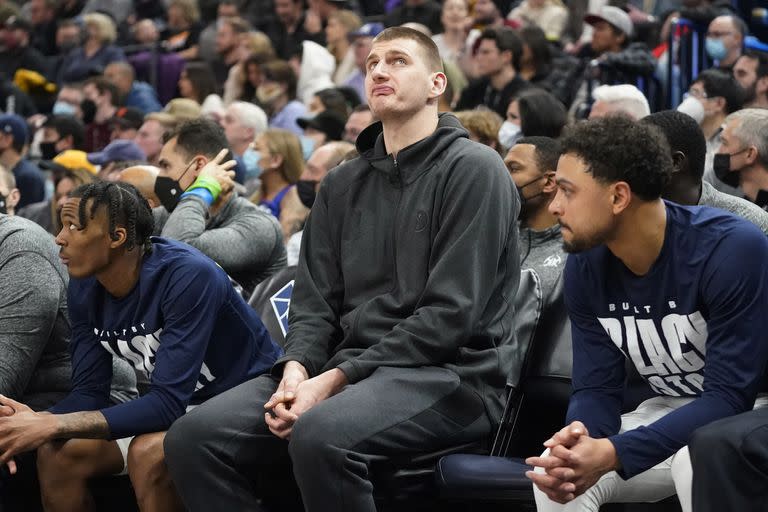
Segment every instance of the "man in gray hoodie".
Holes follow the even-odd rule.
[[[356,144],[361,157],[342,164],[323,179],[306,226],[292,299],[285,356],[276,362],[271,374],[249,381],[209,401],[176,422],[165,437],[166,461],[178,491],[189,510],[259,510],[258,498],[244,472],[274,473],[276,463],[290,459],[306,511],[334,510],[375,511],[369,468],[372,462],[390,456],[416,454],[487,437],[500,414],[506,375],[513,363],[515,323],[513,302],[520,276],[516,219],[519,207],[513,185],[497,153],[472,141],[453,115],[438,116],[437,102],[447,83],[435,43],[415,30],[395,26],[377,35],[367,58],[365,87],[371,109],[382,120],[362,132]]]

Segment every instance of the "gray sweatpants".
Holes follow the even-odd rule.
[[[403,368],[381,367],[366,379],[345,388],[338,394],[318,404],[301,416],[294,426],[289,444],[278,439],[266,428],[263,405],[275,391],[278,381],[269,376],[261,376],[211,399],[176,421],[168,432],[164,443],[166,460],[177,489],[186,507],[191,511],[230,510],[260,510],[248,472],[257,471],[270,472],[277,463],[290,457],[294,475],[307,511],[375,511],[368,464],[381,457],[423,452],[472,441],[490,434],[491,426],[483,401],[475,391],[462,384],[455,372],[439,367]]]

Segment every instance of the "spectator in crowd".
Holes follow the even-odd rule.
[[[349,34],[353,49],[356,69],[354,73],[346,80],[343,85],[348,86],[355,90],[362,102],[366,103],[365,82],[366,71],[365,66],[367,57],[370,52],[372,41],[385,27],[380,23],[375,22],[365,24],[357,30]]]
[[[53,179],[54,193],[52,197],[47,200],[28,205],[17,212],[19,216],[33,221],[55,237],[61,229],[60,213],[64,203],[71,192],[79,186],[93,182],[96,175],[96,168],[87,161],[85,152],[75,150],[66,150],[54,159],[51,166]]]
[[[268,123],[266,115],[262,109],[254,104],[239,101],[231,104],[227,108],[221,122],[230,148],[236,157],[242,158],[245,166],[245,175],[242,181],[257,177],[260,173],[258,153],[252,147],[256,138],[267,130]]]
[[[292,225],[284,215],[283,211],[296,196],[289,194],[303,172],[304,162],[301,144],[298,138],[290,132],[278,129],[269,129],[255,139],[254,148],[260,157],[259,164],[261,171],[260,177],[261,183],[260,189],[250,197],[252,201],[271,213],[279,221],[284,234],[289,232]]]
[[[500,28],[505,26],[505,17],[509,9],[508,8],[509,3],[502,0],[492,1],[494,0],[476,0],[473,9],[474,21],[473,25],[481,29],[488,28]]]
[[[654,71],[656,62],[644,43],[631,41],[633,26],[629,15],[623,10],[617,7],[605,5],[596,13],[589,14],[583,19],[593,28],[590,44],[579,51],[580,64],[574,68],[564,80],[559,81],[556,85],[558,89],[553,91],[557,97],[565,99],[566,106],[570,105],[570,112],[578,117],[589,113],[582,110],[588,99],[586,82],[594,77],[595,71],[599,74],[597,81],[605,84],[634,83],[638,76],[650,76]]]
[[[303,131],[297,124],[297,119],[306,115],[306,107],[300,102],[296,100],[297,77],[294,71],[286,61],[274,61],[266,64],[262,67],[263,74],[262,81],[256,92],[257,98],[269,117],[269,127],[291,131],[297,135],[301,135]]]
[[[2,45],[0,49],[0,69],[12,78],[15,72],[20,69],[32,70],[46,77],[48,70],[44,56],[31,43],[31,35],[32,27],[29,22],[19,17],[11,16],[0,27],[0,41]]]
[[[562,237],[560,227],[556,217],[549,211],[549,206],[557,191],[555,176],[560,155],[560,145],[557,140],[547,137],[534,136],[521,138],[506,154],[505,163],[516,186],[521,203],[519,222],[520,227],[519,248],[522,269],[530,268],[539,276],[544,304],[549,304],[555,284],[560,280],[566,259],[562,246]]]
[[[295,187],[288,194],[297,194],[299,202],[289,201],[290,207],[294,210],[290,216],[295,219],[294,225],[288,231],[291,235],[287,239],[286,248],[289,267],[298,265],[301,241],[304,223],[309,212],[313,205],[321,183],[329,171],[337,166],[345,160],[347,155],[355,149],[352,143],[339,141],[325,144],[317,148],[307,161],[302,174]]]
[[[216,49],[216,42],[219,25],[226,19],[240,17],[240,9],[238,0],[224,0],[217,2],[216,8],[216,18],[209,21],[206,27],[201,31],[198,41],[198,53],[197,58],[209,62],[215,61],[218,57]]]
[[[325,29],[325,33],[328,51],[333,55],[336,63],[336,68],[333,74],[333,82],[337,85],[342,85],[354,72],[356,68],[354,54],[349,39],[349,34],[359,30],[362,25],[360,18],[352,11],[343,9],[335,12],[329,18],[328,23]]]
[[[141,111],[132,107],[119,107],[109,122],[111,129],[111,142],[118,139],[134,141],[143,122],[144,115]]]
[[[384,19],[384,25],[387,27],[399,26],[409,22],[419,23],[425,26],[433,33],[438,33],[442,31],[441,16],[442,9],[440,4],[434,0],[404,0],[401,5],[389,12]]]
[[[363,130],[374,122],[375,118],[368,105],[363,104],[355,107],[346,122],[343,136],[343,140],[352,144],[355,144],[358,136]]]
[[[329,111],[324,111],[311,118],[299,118],[298,123],[304,130],[304,136],[314,142],[314,147],[318,147],[328,142],[342,140],[343,133],[345,128],[346,118],[339,115],[335,112]]]
[[[489,147],[501,155],[502,150],[502,146],[499,141],[499,133],[504,121],[496,113],[486,109],[477,109],[475,110],[459,111],[454,114],[461,124],[467,131],[470,140],[480,143]]]
[[[12,114],[2,114],[0,118],[0,165],[13,173],[17,187],[22,195],[16,207],[21,208],[29,204],[41,201],[45,198],[45,188],[43,175],[40,169],[33,163],[24,157],[29,136],[27,124],[20,116]]]
[[[117,31],[114,23],[107,15],[99,13],[90,13],[83,17],[86,30],[86,37],[81,47],[75,48],[66,55],[61,65],[60,82],[74,82],[81,81],[93,76],[102,74],[106,66],[112,62],[125,60],[125,56],[122,50],[114,44],[117,37]]]
[[[259,104],[256,92],[262,80],[262,67],[267,63],[275,59],[273,55],[262,55],[256,54],[248,57],[243,64],[243,78],[242,89],[239,94],[239,100]]]
[[[80,25],[73,19],[64,19],[59,21],[55,33],[55,42],[56,48],[54,54],[47,58],[48,76],[58,84],[64,83],[63,76],[63,66],[69,54],[81,45],[82,41],[82,30]]]
[[[589,115],[589,119],[593,119],[610,115],[621,114],[626,115],[635,120],[642,119],[650,114],[650,109],[648,101],[641,91],[633,85],[627,84],[621,84],[619,85],[602,85],[594,89],[592,94],[594,101]]]
[[[490,28],[484,30],[480,36],[475,58],[478,73],[480,78],[469,84],[462,93],[456,105],[456,110],[467,110],[483,105],[494,111],[504,118],[511,99],[530,86],[517,72],[522,54],[522,43],[514,31],[508,28]]]
[[[168,4],[167,13],[167,25],[161,36],[167,49],[173,51],[186,60],[192,60],[198,58],[198,45],[200,34],[203,28],[200,22],[200,12],[196,0],[173,0]]]
[[[209,259],[186,245],[160,238],[150,239],[153,227],[151,209],[135,188],[127,184],[101,182],[78,188],[62,209],[64,228],[55,240],[61,247],[60,255],[69,272],[68,311],[73,327],[72,342],[73,390],[49,411],[53,414],[37,414],[20,402],[0,398],[16,412],[2,423],[0,438],[6,443],[23,428],[26,440],[3,453],[6,458],[36,448],[42,499],[46,507],[76,508],[89,501],[88,478],[128,471],[141,510],[174,510],[179,506],[164,464],[162,444],[165,430],[188,408],[265,371],[280,353],[257,316],[232,287],[225,273]],[[134,364],[136,370],[149,375],[152,383],[147,394],[122,405],[109,407],[108,394],[111,377],[111,354]],[[128,333],[131,343],[121,340]]]
[[[741,55],[744,43],[744,39],[748,33],[747,25],[740,17],[733,15],[717,16],[709,25],[706,40],[706,53],[717,65],[719,69],[729,73],[732,72],[733,66]]]
[[[768,54],[757,52],[749,52],[739,57],[733,69],[733,75],[738,82],[745,91],[745,95],[744,106],[751,108],[768,108]]]
[[[306,105],[310,103],[313,95],[322,90],[335,87],[331,77],[335,69],[335,61],[332,55],[322,46],[312,41],[303,41],[300,46],[296,47],[289,61],[297,76],[297,99]]]
[[[466,66],[470,51],[468,44],[468,27],[471,22],[467,0],[445,0],[442,5],[441,19],[442,31],[432,37],[439,50],[442,59],[456,64],[461,67]]]
[[[537,469],[526,474],[535,482],[534,491],[538,511],[573,509],[597,511],[603,503],[627,500],[654,502],[674,494],[677,487],[683,510],[690,511],[691,472],[685,447],[694,431],[705,424],[752,408],[768,361],[768,346],[762,340],[768,321],[764,312],[768,294],[768,239],[754,224],[716,209],[686,207],[660,200],[673,168],[668,145],[656,129],[621,116],[611,116],[577,125],[563,141],[563,152],[557,172],[558,191],[549,208],[560,221],[565,249],[570,253],[564,273],[565,298],[572,324],[573,362],[573,391],[564,428],[546,442],[544,455],[526,460]],[[621,415],[627,357],[650,385],[655,395],[627,414]],[[730,260],[739,253],[739,265],[722,264]]]
[[[88,153],[87,158],[90,163],[96,166],[99,166],[98,177],[105,180],[114,181],[116,177],[111,176],[121,162],[132,162],[134,161],[145,162],[146,156],[136,143],[130,140],[124,140],[118,139],[111,141],[102,151]]]
[[[102,76],[88,79],[83,88],[83,93],[86,101],[91,102],[95,109],[91,120],[84,119],[86,125],[85,138],[85,150],[91,152],[103,149],[109,142],[111,138],[111,128],[109,122],[116,114],[119,104],[119,93],[115,85]]]
[[[184,122],[200,118],[202,115],[200,104],[194,100],[185,98],[174,98],[167,104],[161,112],[150,113],[145,116],[145,120],[153,119],[157,120],[166,125],[170,125],[174,127]]]
[[[561,102],[548,92],[538,89],[531,89],[523,92],[517,97],[511,101],[507,109],[505,122],[499,134],[499,140],[504,148],[510,148],[516,143],[517,139],[522,137],[541,136],[555,139],[559,137],[567,123],[567,113]]]
[[[53,115],[45,120],[42,126],[42,139],[39,145],[42,160],[53,160],[56,155],[66,150],[73,149],[83,150],[84,146],[85,129],[82,123],[76,117],[69,115]]]
[[[60,87],[55,103],[52,108],[53,115],[70,115],[74,116],[81,121],[83,120],[82,103],[85,98],[82,87],[74,84],[65,84]]]
[[[2,73],[0,73],[0,112],[16,113],[24,117],[30,117],[37,114],[37,109],[31,98]]]
[[[108,64],[104,71],[104,76],[114,84],[123,99],[122,104],[127,107],[136,108],[144,114],[161,110],[162,107],[157,97],[156,91],[148,83],[136,80],[134,68],[127,62],[121,61]]]
[[[12,173],[0,165],[0,214],[15,215],[20,196],[19,188],[16,188],[16,181]]]
[[[148,165],[139,165],[126,168],[119,172],[117,181],[128,183],[136,187],[141,194],[147,201],[150,207],[154,209],[162,206],[155,192],[156,179],[159,174],[159,170],[157,167]]]
[[[318,91],[314,94],[307,105],[307,114],[314,116],[325,111],[331,112],[346,120],[348,118],[350,109],[347,97],[337,88],[329,88]]]
[[[287,60],[297,45],[306,40],[316,41],[319,45],[324,43],[323,38],[322,25],[316,14],[311,10],[305,12],[305,3],[301,0],[274,0],[274,11],[278,22],[261,28],[266,32],[273,44],[277,55],[280,59]]]
[[[542,29],[546,35],[547,39],[554,41],[560,41],[565,28],[568,15],[568,11],[560,0],[524,0],[508,14],[507,19],[515,21],[522,25],[534,25]]]
[[[768,109],[745,109],[733,113],[726,118],[721,136],[721,144],[714,156],[714,174],[722,181],[732,186],[738,185],[748,199],[764,210],[768,210]]]
[[[56,14],[57,0],[29,0],[29,19],[31,26],[31,31],[32,45],[46,57],[54,56],[59,52],[56,41],[57,23]]]
[[[727,211],[752,222],[768,235],[768,213],[747,200],[720,192],[709,183],[702,180],[706,156],[706,142],[700,127],[691,117],[679,112],[671,110],[648,115],[642,121],[661,129],[670,147],[673,164],[673,173],[661,196],[665,199],[683,205],[709,206]]]
[[[228,77],[230,68],[236,64],[239,60],[241,38],[251,30],[250,24],[242,18],[237,17],[235,18],[225,18],[219,21],[216,37],[216,51],[217,55],[215,59],[209,62],[213,71],[213,76],[217,84],[223,84]]]
[[[155,187],[155,192],[163,207],[155,210],[156,230],[164,237],[188,243],[214,260],[249,293],[259,282],[285,266],[285,250],[279,223],[269,214],[234,193],[231,173],[217,173],[213,176],[206,175],[200,180],[202,169],[227,147],[227,140],[222,128],[213,121],[202,119],[181,124],[174,132],[166,134],[158,165],[160,170]],[[209,195],[202,193],[185,194],[192,187],[197,188],[204,184],[211,188]],[[209,178],[215,179],[218,187]]]
[[[134,140],[137,145],[144,153],[149,164],[156,165],[163,145],[163,138],[164,134],[172,130],[175,126],[175,122],[168,122],[163,118],[148,116],[140,127]]]
[[[221,103],[221,99],[218,95],[218,85],[212,69],[209,64],[202,62],[188,62],[182,72],[178,81],[179,95],[183,98],[192,100],[196,102],[203,108],[203,105],[210,105],[214,103]]]
[[[741,109],[743,102],[743,91],[732,75],[716,69],[710,69],[699,74],[691,85],[686,98],[677,109],[696,119],[702,129],[707,141],[707,158],[705,169],[704,179],[714,185],[719,190],[734,195],[741,196],[738,190],[721,181],[714,173],[713,167],[714,155],[721,144],[722,126],[727,115]]]
[[[498,154],[468,140],[453,116],[437,116],[437,99],[446,85],[435,43],[416,31],[398,27],[384,30],[373,43],[366,85],[372,110],[384,121],[364,132],[357,143],[362,155],[325,177],[306,228],[291,303],[291,327],[287,336],[287,355],[276,363],[275,374],[251,381],[200,407],[195,414],[176,422],[165,440],[167,462],[185,506],[194,511],[217,506],[226,509],[256,509],[258,501],[242,470],[274,472],[275,464],[290,457],[305,510],[376,510],[368,474],[371,458],[432,450],[486,436],[501,410],[500,399],[507,367],[506,333],[514,332],[514,321],[502,296],[514,296],[518,282],[517,229],[513,222],[518,207],[512,185]],[[419,187],[403,187],[391,181],[414,179],[420,172]],[[399,208],[394,208],[390,194],[401,195]],[[395,47],[402,54],[403,62],[389,56]],[[478,362],[470,367],[460,353]],[[366,219],[370,214],[377,224],[373,230]],[[277,436],[291,443],[274,444]],[[355,193],[346,193],[354,182]],[[483,225],[482,236],[474,227]]]
[[[145,18],[138,21],[131,27],[131,33],[136,44],[145,45],[154,45],[160,41],[160,32],[158,27],[154,20]]]
[[[240,37],[237,63],[230,68],[227,79],[224,83],[222,99],[225,106],[237,100],[255,102],[255,87],[251,87],[248,81],[247,70],[247,63],[253,59],[258,62],[257,66],[275,59],[275,54],[271,41],[264,33],[252,31]]]
[[[520,67],[519,72],[522,78],[535,85],[544,84],[552,71],[553,50],[550,45],[543,30],[536,26],[527,26],[519,31],[519,33],[522,43],[522,56],[520,60]]]

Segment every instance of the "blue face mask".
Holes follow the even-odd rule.
[[[262,158],[259,152],[251,148],[247,148],[242,156],[246,171],[246,180],[254,179],[259,177],[262,171],[259,165],[259,160]]]
[[[307,161],[314,151],[315,147],[315,141],[303,135],[299,137],[300,139],[304,161]]]
[[[716,61],[719,61],[725,58],[727,54],[727,51],[724,44],[722,40],[717,38],[707,38],[705,45],[706,52],[709,56],[711,58]]]
[[[60,101],[56,101],[51,112],[55,115],[68,115],[73,116],[76,114],[76,110],[74,106],[66,102]]]

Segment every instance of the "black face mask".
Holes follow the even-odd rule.
[[[7,214],[7,197],[1,194],[0,195],[0,214]]]
[[[57,156],[58,152],[55,147],[58,141],[54,142],[41,142],[39,146],[40,147],[41,155],[42,160],[46,160],[48,161],[53,160],[53,158]]]
[[[187,167],[184,172],[180,175],[178,180],[164,176],[157,176],[154,187],[154,191],[163,207],[170,213],[176,208],[184,191],[181,187],[179,180],[185,175],[194,163],[194,159]]]
[[[747,148],[732,154],[724,153],[718,153],[714,155],[713,164],[713,169],[717,178],[724,183],[732,187],[739,187],[739,171],[731,171],[731,157],[739,154],[749,149]]]
[[[310,209],[311,209],[316,197],[316,187],[319,182],[314,180],[299,180],[296,184],[298,195],[303,205]]]
[[[522,219],[524,218],[524,212],[527,202],[540,196],[544,194],[543,191],[526,198],[523,192],[524,188],[546,177],[546,175],[542,175],[529,181],[521,186],[516,186],[517,191],[520,199],[520,205],[521,203],[519,218]]]
[[[82,112],[84,124],[89,124],[94,121],[97,108],[96,104],[90,99],[86,99],[81,102],[80,107]]]

